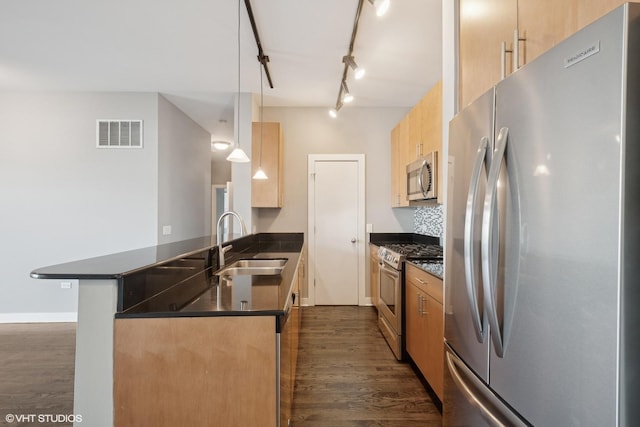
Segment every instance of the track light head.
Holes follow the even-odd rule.
[[[367,0],[375,7],[377,16],[383,16],[388,11],[390,4],[390,0]]]
[[[335,107],[329,110],[329,116],[333,118],[337,118],[338,114],[338,112],[341,108],[343,104],[340,102],[338,102]]]
[[[343,58],[343,62],[352,68],[354,72],[354,76],[356,80],[360,79],[364,76],[365,72],[364,68],[359,67],[355,61],[353,56],[344,56]]]
[[[342,93],[343,91],[342,98],[342,102],[345,103],[349,103],[353,101],[354,97],[350,94],[347,86],[346,81],[342,80]]]

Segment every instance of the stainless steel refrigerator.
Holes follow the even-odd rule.
[[[519,425],[556,426],[628,426],[640,423],[640,5],[626,4],[573,35],[504,80],[458,114],[450,123],[449,160],[453,178],[449,201],[451,244],[446,256],[447,274],[445,305],[445,373],[444,426]]]

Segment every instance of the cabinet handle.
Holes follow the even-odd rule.
[[[416,276],[416,280],[422,284],[425,285],[429,282],[424,281],[417,277]]]
[[[417,312],[418,316],[421,316],[422,310],[421,306],[422,302],[421,296],[419,293],[417,296],[417,301],[418,303],[417,308]]]
[[[513,49],[513,56],[512,60],[513,66],[513,70],[514,72],[520,68],[519,63],[519,42],[524,41],[526,41],[526,38],[520,38],[519,35],[519,31],[517,28],[514,30]]]
[[[504,42],[501,42],[501,79],[504,79],[506,76],[506,54],[509,53],[513,53],[513,50],[508,50],[506,47],[506,42],[502,41]]]

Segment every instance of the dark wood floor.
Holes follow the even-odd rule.
[[[375,308],[369,307],[347,307],[305,307],[303,311],[296,387],[294,396],[293,427],[363,427],[384,426],[388,427],[441,426],[441,416],[409,364],[397,362],[377,328]],[[73,399],[75,324],[0,324],[0,425],[5,425],[6,414],[73,414]],[[22,426],[43,426],[35,422],[18,424]],[[56,422],[56,426],[71,425]]]
[[[40,426],[45,425],[36,419],[31,422],[19,423],[6,423],[7,416],[16,415],[68,415],[73,414],[73,394],[75,343],[75,323],[45,323],[41,324],[0,324],[0,425]],[[71,423],[61,423],[57,426],[70,426]]]
[[[293,427],[317,427],[384,426],[388,427],[441,426],[441,416],[418,378],[409,364],[397,362],[377,326],[376,310],[372,307],[355,307],[351,306],[325,307],[305,307],[303,311],[296,385],[293,406]]]

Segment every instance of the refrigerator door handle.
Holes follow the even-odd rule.
[[[481,317],[477,294],[477,284],[474,265],[475,255],[473,238],[475,233],[474,232],[475,201],[477,196],[482,170],[486,158],[489,141],[487,137],[483,137],[480,142],[471,176],[465,214],[464,231],[464,253],[465,281],[467,296],[472,312],[472,317],[474,328],[478,342],[482,343],[484,340],[483,322]]]
[[[454,353],[446,346],[445,352],[447,365],[453,381],[464,396],[469,402],[481,411],[482,416],[488,420],[492,425],[499,426],[512,426],[523,427],[528,425],[521,419],[497,397],[490,390]]]
[[[496,354],[500,357],[504,356],[503,334],[499,324],[497,312],[497,297],[496,293],[497,279],[497,253],[494,253],[495,241],[499,239],[498,230],[493,229],[494,215],[496,214],[498,182],[510,130],[506,127],[501,128],[496,141],[496,148],[493,155],[491,167],[489,172],[482,221],[481,248],[484,300],[491,331],[492,340]]]

